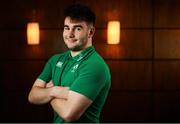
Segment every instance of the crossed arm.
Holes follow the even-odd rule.
[[[44,104],[50,102],[50,103],[52,107],[58,114],[60,116],[67,122],[75,121],[76,120],[80,118],[80,117],[89,106],[92,102],[89,98],[85,97],[85,96],[73,91],[70,91],[68,87],[54,86],[52,82],[50,81],[47,85],[44,81],[37,79],[34,83],[34,84],[29,94],[28,100],[32,103],[35,104]]]

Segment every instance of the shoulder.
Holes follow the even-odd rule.
[[[55,63],[59,60],[64,60],[69,54],[69,52],[67,51],[62,53],[56,54],[55,54],[49,58],[48,62],[51,63]]]
[[[51,59],[56,59],[66,57],[69,53],[69,51],[66,51],[66,52],[55,54],[54,55],[49,58]]]
[[[107,64],[103,58],[95,51],[94,53],[89,56],[86,60],[84,60],[83,64],[87,65],[91,67],[94,66],[92,67],[103,68],[108,68]]]
[[[80,66],[80,69],[83,69],[85,71],[90,71],[105,75],[109,75],[110,73],[109,67],[108,66],[104,59],[96,52],[95,52],[92,54],[84,60]]]

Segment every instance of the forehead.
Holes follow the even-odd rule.
[[[66,17],[64,21],[64,24],[67,25],[78,25],[87,26],[87,23],[84,21],[82,21],[69,18],[71,17]]]

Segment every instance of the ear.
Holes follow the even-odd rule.
[[[95,27],[91,27],[89,33],[88,37],[91,38],[92,38],[95,32]]]

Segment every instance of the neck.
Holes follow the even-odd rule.
[[[73,57],[79,54],[80,53],[85,49],[91,46],[92,46],[92,42],[91,42],[85,46],[82,50],[76,51],[71,51],[71,56]]]
[[[73,57],[77,55],[83,51],[83,50],[79,51],[71,51],[71,56]]]

